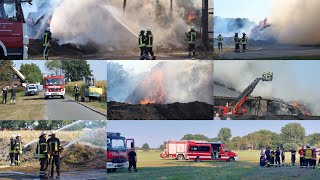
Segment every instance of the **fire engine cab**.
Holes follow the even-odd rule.
[[[191,160],[199,162],[202,161],[208,161],[212,160],[225,161],[231,162],[234,161],[238,161],[238,157],[236,153],[232,151],[224,144],[220,142],[216,142],[196,141],[169,141],[166,145],[166,150],[160,154],[161,159],[162,158],[172,158],[180,160],[186,159],[187,160]]]
[[[117,169],[128,168],[129,164],[128,159],[128,154],[130,150],[135,150],[135,144],[134,139],[127,139],[119,134],[121,133],[107,132],[107,150],[106,154],[107,158],[107,164],[106,164],[108,173],[109,172],[115,172]]]
[[[50,97],[55,97],[57,96],[61,98],[62,99],[64,99],[65,95],[65,80],[64,76],[46,76],[45,78],[44,76],[43,84],[45,92],[44,93],[44,98],[47,99]]]
[[[0,59],[28,59],[28,50],[29,38],[27,35],[27,26],[24,17],[22,9],[22,3],[27,2],[31,5],[32,0],[0,0]]]

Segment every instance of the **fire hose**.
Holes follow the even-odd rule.
[[[221,42],[226,46],[230,48],[235,48],[233,47],[232,47],[227,44],[223,41]],[[242,46],[242,45],[239,41],[239,45]]]

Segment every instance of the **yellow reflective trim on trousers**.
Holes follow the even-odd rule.
[[[43,38],[43,46],[47,46],[46,45],[48,41],[48,33],[44,33]]]

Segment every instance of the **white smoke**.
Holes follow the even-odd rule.
[[[320,13],[319,9],[320,5],[320,0],[310,0],[306,1],[296,0],[273,0],[273,9],[271,22],[274,24],[274,32],[275,36],[279,38],[280,42],[284,43],[299,44],[320,44],[320,34],[318,29],[320,28],[320,22],[317,18],[319,17]]]
[[[187,31],[189,26],[184,18],[185,14],[185,7],[198,5],[189,0],[184,0],[180,2],[173,1],[173,6],[174,10],[171,15],[169,1],[160,1],[160,6],[156,1],[140,0],[133,0],[127,1],[126,13],[123,13],[123,1],[115,0],[92,0],[88,1],[70,0],[65,0],[55,10],[53,15],[51,27],[54,38],[58,39],[60,44],[72,43],[78,45],[86,45],[89,43],[97,44],[101,49],[114,50],[124,50],[137,48],[138,41],[136,36],[142,29],[151,28],[154,35],[156,47],[171,46],[180,47],[184,46],[186,40],[184,31]],[[185,2],[185,6],[179,6],[181,2]]]

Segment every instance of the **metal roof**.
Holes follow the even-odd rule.
[[[241,93],[236,91],[223,86],[216,83],[214,83],[214,97],[222,97],[237,98]]]

